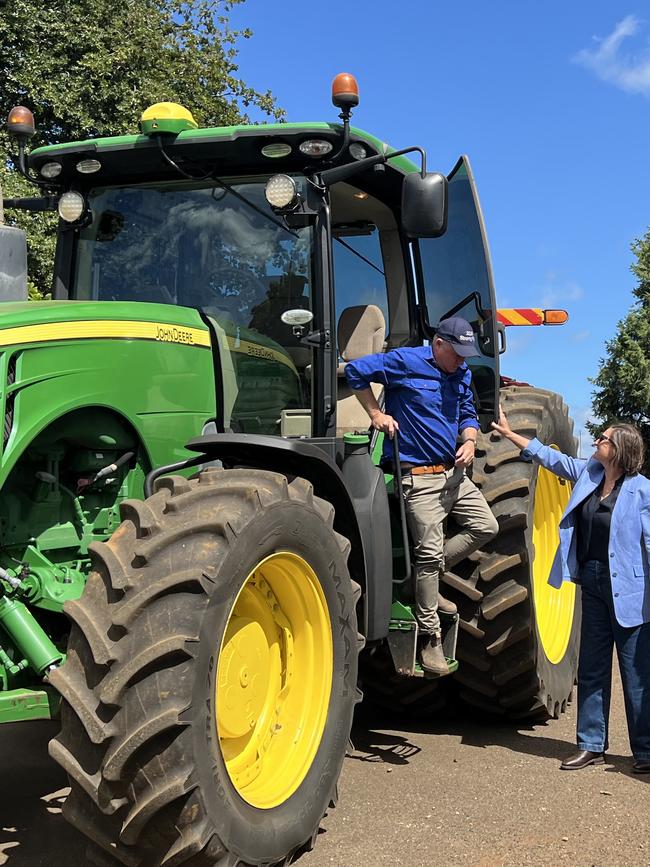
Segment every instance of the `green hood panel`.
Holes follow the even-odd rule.
[[[185,325],[206,329],[196,309],[165,304],[124,301],[103,301],[44,301],[36,303],[32,302],[9,302],[0,304],[0,331],[7,328],[51,322],[56,323],[68,321],[110,320],[158,321],[163,323]]]
[[[183,447],[186,441],[200,433],[204,424],[216,414],[216,403],[213,360],[209,332],[196,310],[165,305],[121,302],[63,302],[9,303],[0,306],[0,402],[4,423],[0,477],[0,485],[25,449],[41,431],[63,416],[83,407],[105,407],[127,422],[138,435],[152,466],[188,457]]]

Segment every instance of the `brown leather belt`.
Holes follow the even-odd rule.
[[[419,475],[441,474],[453,468],[454,465],[449,463],[445,463],[441,464],[420,466],[402,466],[402,472],[406,474]]]

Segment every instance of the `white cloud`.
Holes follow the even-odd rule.
[[[625,50],[623,43],[639,33],[647,23],[641,21],[634,15],[628,15],[617,23],[612,32],[604,38],[594,37],[596,47],[583,49],[574,56],[573,60],[592,72],[601,79],[629,92],[650,95],[650,44],[646,43],[641,50],[635,53]]]
[[[584,342],[591,336],[591,332],[588,330],[582,330],[570,336],[571,342],[580,343]]]
[[[539,305],[543,308],[560,308],[564,309],[570,302],[575,302],[581,300],[584,296],[584,291],[580,285],[574,281],[558,282],[556,273],[550,272],[547,276],[546,284],[542,287]]]

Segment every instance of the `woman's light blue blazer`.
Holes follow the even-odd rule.
[[[612,515],[609,544],[609,562],[614,608],[617,620],[624,627],[634,627],[650,621],[650,481],[642,475],[625,476]],[[573,491],[559,525],[560,542],[547,582],[558,589],[564,581],[574,580],[578,573],[576,526],[579,514],[578,506],[597,488],[604,476],[604,467],[598,461],[573,458],[543,444],[535,437],[521,453],[524,458],[531,458],[553,473],[574,483]]]

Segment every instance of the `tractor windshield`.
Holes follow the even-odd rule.
[[[230,180],[229,184],[258,209],[258,211],[225,189],[206,184],[172,183],[154,186],[116,187],[94,190],[88,199],[93,221],[79,234],[73,294],[76,299],[145,301],[205,308],[208,313],[242,328],[258,328],[271,300],[281,295],[291,307],[307,307],[310,296],[312,229],[308,227],[289,231],[276,223],[264,195],[264,180],[240,182]]]
[[[312,311],[313,228],[309,226],[289,230],[278,222],[264,196],[265,178],[227,181],[233,192],[213,183],[177,182],[164,184],[98,188],[89,194],[91,221],[80,233],[76,251],[73,298],[85,300],[153,302],[201,308],[213,323],[218,342],[225,387],[225,427],[234,430],[263,433],[280,433],[287,410],[309,412],[311,350],[299,342],[308,329],[294,326],[296,315],[283,322],[282,314],[290,310]],[[260,410],[262,394],[268,399],[268,413]],[[302,323],[309,323],[309,313],[297,315]],[[304,178],[296,177],[296,184],[305,183]]]

